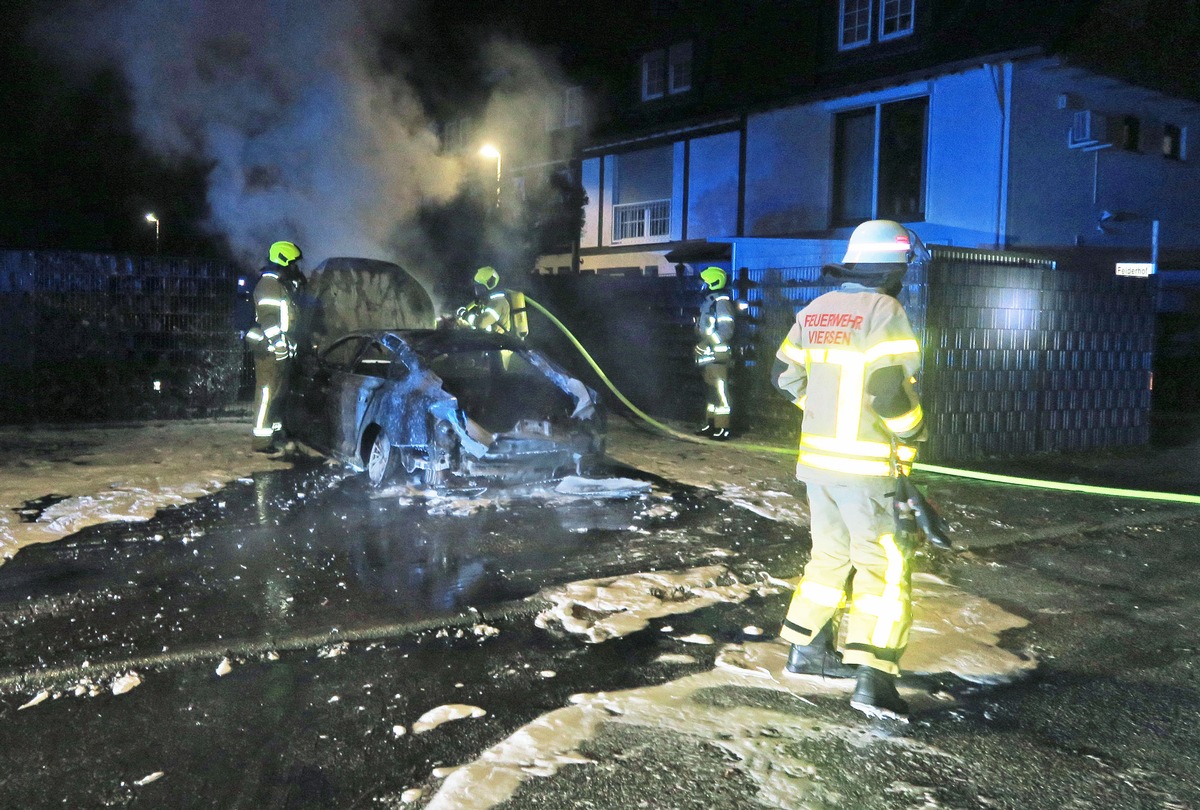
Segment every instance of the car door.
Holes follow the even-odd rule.
[[[368,339],[355,357],[349,370],[335,373],[331,382],[331,396],[337,400],[338,419],[334,422],[333,447],[336,454],[344,458],[361,460],[359,443],[364,427],[372,418],[378,407],[376,402],[383,393],[387,385],[394,354],[377,339]]]
[[[297,416],[304,420],[304,431],[307,443],[321,451],[329,453],[338,451],[333,439],[338,435],[337,427],[342,421],[340,398],[341,377],[348,374],[367,340],[364,336],[349,336],[334,342],[317,357],[314,362],[300,369],[305,376],[302,395],[297,398]]]

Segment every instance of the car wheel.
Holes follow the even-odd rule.
[[[372,486],[377,487],[384,485],[391,476],[394,464],[394,455],[392,446],[383,431],[379,430],[376,434],[369,450],[366,465],[368,480]]]

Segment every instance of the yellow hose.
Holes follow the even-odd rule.
[[[1137,490],[1058,482],[973,471],[915,462],[914,469],[935,474],[1019,486],[1097,495],[1200,505],[1200,496],[1165,492]],[[677,431],[654,419],[638,408],[621,393],[571,332],[551,312],[527,295],[525,301],[543,314],[568,338],[612,393],[637,416],[660,431],[674,438],[694,443],[705,444],[710,442]],[[794,455],[797,450],[772,446],[734,442],[728,442],[734,446],[746,450]]]

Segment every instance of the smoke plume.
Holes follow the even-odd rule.
[[[422,242],[414,220],[420,209],[452,200],[465,182],[478,181],[478,158],[470,148],[447,154],[413,87],[404,80],[404,62],[393,54],[386,74],[377,66],[382,24],[402,18],[404,4],[357,0],[171,0],[95,0],[73,4],[71,12],[41,26],[40,37],[80,66],[116,65],[127,81],[133,104],[135,130],[145,143],[164,156],[199,158],[211,167],[208,178],[209,228],[226,239],[233,253],[249,266],[261,265],[271,242],[284,238],[302,245],[308,267],[330,256],[356,256],[397,261],[428,282],[448,269],[435,267],[437,250]],[[530,121],[543,121],[545,100],[554,97],[557,85],[538,58],[513,42],[484,44],[492,93],[475,130],[502,139],[520,132],[523,161],[536,163],[545,144],[529,137]]]

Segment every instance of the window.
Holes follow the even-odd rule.
[[[1171,124],[1164,124],[1161,148],[1163,156],[1169,159],[1180,160],[1184,159],[1184,144],[1183,131],[1179,126]]]
[[[642,55],[642,100],[649,100],[662,98],[664,94],[665,82],[664,70],[665,64],[665,51],[659,50]]]
[[[840,0],[839,27],[839,50],[849,50],[870,44],[873,40],[882,42],[912,34],[914,28],[915,0]],[[878,9],[878,20],[874,19],[874,10]]]
[[[563,89],[553,101],[547,113],[547,130],[551,131],[581,126],[583,122],[583,88],[579,86],[572,86]]]
[[[469,118],[459,118],[443,123],[442,142],[443,150],[449,152],[456,152],[464,150],[467,146],[471,136],[471,123]]]
[[[922,97],[839,114],[835,122],[833,217],[835,225],[852,224],[875,218],[911,221],[924,219],[925,162],[928,99]]]
[[[840,29],[839,48],[845,50],[868,44],[870,40],[871,16],[871,0],[841,0]]]
[[[329,366],[338,368],[347,369],[357,353],[363,342],[363,338],[352,336],[336,342],[322,353],[322,361]]]
[[[641,61],[642,101],[648,101],[662,98],[668,94],[673,95],[691,90],[693,74],[693,50],[691,41],[675,44],[666,49],[659,49],[643,54]]]
[[[672,94],[680,93],[689,90],[692,84],[692,46],[690,42],[676,44],[671,46],[668,52],[668,68],[669,72],[668,91]]]
[[[1140,120],[1135,116],[1125,116],[1121,118],[1119,132],[1118,130],[1119,139],[1118,143],[1121,149],[1128,151],[1139,151],[1140,145]]]
[[[674,161],[672,146],[664,146],[619,155],[616,162],[613,216],[613,240],[660,239],[669,235]]]
[[[914,5],[914,0],[881,0],[880,14],[879,39],[883,41],[911,34],[913,29]]]

